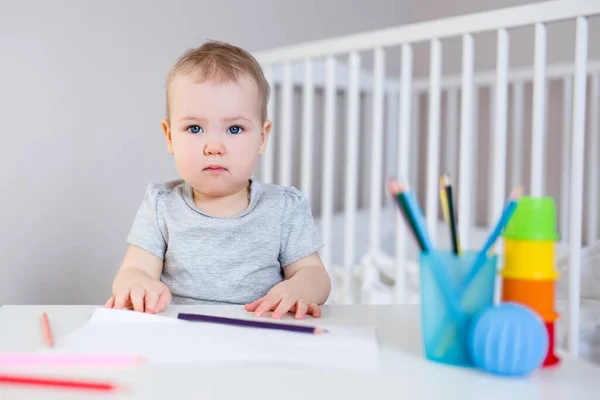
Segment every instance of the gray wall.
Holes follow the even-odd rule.
[[[274,0],[222,2],[210,1],[172,1],[150,6],[148,1],[32,1],[0,0],[0,113],[4,142],[0,149],[2,196],[0,200],[0,248],[3,260],[0,270],[0,304],[103,303],[109,295],[111,283],[125,250],[125,238],[148,182],[177,178],[176,171],[164,145],[160,123],[164,110],[164,80],[166,72],[179,54],[209,38],[229,41],[253,51],[293,43],[397,25],[407,22],[524,3],[516,0],[486,2],[465,0],[451,7],[443,0],[425,2],[434,7],[426,11],[424,1],[373,0],[349,3],[345,0],[328,0],[297,2]]]

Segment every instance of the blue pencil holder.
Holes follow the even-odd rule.
[[[437,251],[433,253],[421,253],[420,258],[421,327],[423,344],[426,357],[430,360],[446,364],[461,366],[474,366],[469,351],[469,325],[475,315],[489,307],[493,306],[497,263],[497,255],[486,258],[483,266],[467,288],[459,292],[459,288],[463,286],[465,278],[474,266],[478,253],[470,251],[464,251],[459,257],[451,251]],[[440,286],[445,282],[460,308],[457,313],[452,313],[449,304]],[[458,314],[460,323],[455,320]]]

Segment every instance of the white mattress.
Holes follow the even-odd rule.
[[[600,241],[582,250],[581,281],[580,338],[580,356],[600,365]],[[394,206],[383,208],[381,218],[380,249],[384,258],[390,262],[373,262],[377,267],[379,280],[371,289],[370,303],[389,303],[393,301],[391,297],[394,273],[395,237],[397,211]],[[568,306],[568,246],[564,243],[558,242],[556,248],[556,264],[561,276],[557,282],[556,307],[561,316],[557,323],[557,344],[561,347],[565,347],[567,342]],[[332,233],[329,244],[332,275],[334,279],[334,287],[341,285],[341,270],[344,263],[344,243],[346,239],[345,218],[343,213],[333,214],[331,229]],[[370,224],[371,215],[369,210],[361,210],[356,215],[354,228],[355,248],[352,264],[359,275],[371,245]],[[407,249],[407,260],[408,297],[412,303],[418,302],[418,268],[417,263],[419,251],[411,237]],[[467,244],[462,243],[463,248],[479,249],[489,234],[488,228],[471,227],[468,233],[469,239]],[[435,237],[435,245],[439,248],[450,248],[450,240],[447,225],[440,220]],[[321,220],[317,218],[317,224],[321,226]]]

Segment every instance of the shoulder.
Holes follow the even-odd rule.
[[[260,195],[263,200],[270,203],[276,203],[285,209],[294,208],[300,206],[309,206],[308,198],[298,189],[292,186],[284,186],[259,182],[253,182],[260,186]]]
[[[269,213],[277,213],[282,223],[290,223],[295,220],[304,220],[313,218],[311,207],[308,199],[305,194],[295,187],[291,186],[284,186],[272,184],[259,183],[260,199],[262,205],[261,209],[267,209]]]
[[[159,202],[167,200],[173,196],[177,195],[182,193],[185,187],[185,182],[182,180],[173,180],[165,182],[157,183],[151,183],[147,185],[144,196],[144,200],[147,202],[156,204]]]
[[[151,183],[147,185],[146,189],[146,193],[153,194],[164,195],[168,195],[181,189],[185,186],[185,180],[173,180],[165,182],[157,183]]]

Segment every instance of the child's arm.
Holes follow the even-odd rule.
[[[159,280],[163,269],[163,261],[167,246],[164,223],[159,212],[159,199],[164,190],[164,185],[156,185],[152,184],[147,186],[144,198],[137,212],[127,239],[130,245],[127,251],[118,273],[113,282],[111,298],[105,303],[107,308],[126,308],[144,312],[160,312],[171,302],[171,294],[168,288]]]
[[[318,254],[314,253],[284,267],[285,280],[272,288],[267,295],[251,303],[246,305],[246,309],[257,316],[261,316],[268,311],[273,310],[272,318],[279,319],[289,311],[294,312],[297,319],[301,319],[306,315],[311,315],[315,318],[319,318],[321,314],[320,306],[327,300],[331,290],[331,280]]]
[[[294,293],[300,297],[318,305],[323,305],[329,296],[331,288],[331,280],[318,254],[314,253],[291,264],[284,268],[284,274],[287,281],[287,287]]]
[[[163,261],[158,257],[136,246],[130,246],[128,250],[118,273],[113,283],[112,289],[113,295],[106,303],[106,307],[111,308],[129,308],[137,311],[155,313],[161,312],[171,302],[171,294],[168,288],[160,281],[160,277],[163,266]]]
[[[323,245],[319,232],[314,221],[308,199],[297,189],[290,187],[285,189],[283,212],[281,216],[281,238],[279,260],[284,273],[285,280],[273,287],[268,294],[250,304],[246,304],[246,309],[261,317],[265,312],[273,310],[273,318],[279,318],[289,311],[295,312],[296,318],[301,319],[308,313],[314,317],[320,317],[320,305],[326,301],[330,293],[331,287],[331,280],[318,254]]]

